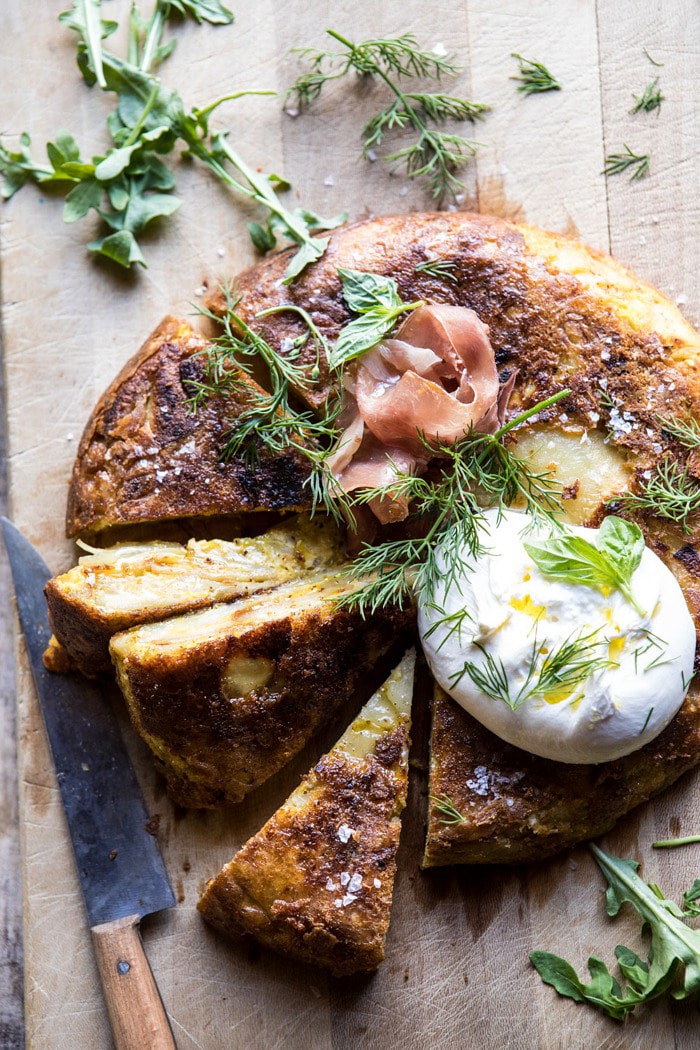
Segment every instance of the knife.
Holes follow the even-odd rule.
[[[167,1016],[141,942],[138,923],[145,916],[176,905],[175,899],[157,842],[146,829],[149,818],[115,718],[102,685],[78,675],[58,675],[47,671],[41,658],[51,636],[43,589],[52,574],[30,543],[10,521],[1,519],[17,600],[17,606],[70,833],[102,985],[117,1050],[176,1050]]]

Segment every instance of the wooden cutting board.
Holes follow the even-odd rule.
[[[454,50],[467,71],[454,90],[494,107],[475,135],[482,143],[459,208],[490,211],[575,235],[629,264],[681,305],[691,322],[700,323],[698,223],[700,168],[698,161],[700,24],[695,0],[530,0],[474,0],[281,3],[277,0],[231,0],[237,24],[226,28],[184,26],[162,77],[194,105],[239,87],[283,90],[295,75],[289,48],[322,44],[326,25],[354,38],[412,30],[423,44]],[[697,1007],[658,1003],[623,1027],[555,995],[528,967],[532,947],[557,951],[582,967],[591,951],[611,960],[614,944],[634,938],[635,920],[604,921],[600,877],[584,846],[540,866],[420,872],[425,783],[416,769],[405,827],[386,962],[374,978],[337,981],[245,945],[226,945],[201,923],[194,909],[200,887],[282,800],[328,739],[314,745],[288,770],[236,809],[205,815],[173,810],[143,748],[124,727],[152,814],[160,816],[159,836],[180,905],[144,924],[145,943],[181,1049],[397,1047],[559,1048],[697,1046]],[[165,312],[187,314],[219,274],[231,275],[254,259],[245,224],[252,214],[201,169],[181,164],[177,174],[184,206],[166,228],[145,238],[149,270],[121,276],[95,263],[85,251],[86,225],[63,226],[60,202],[29,187],[0,210],[11,505],[13,517],[58,572],[73,564],[77,553],[62,535],[67,479],[83,425],[98,395]],[[27,1044],[30,1050],[102,1050],[111,1041],[59,798],[25,662],[20,652],[18,675],[21,827],[24,876]],[[347,209],[352,217],[425,209],[431,202],[420,187],[358,158],[359,131],[382,92],[346,82],[332,89],[312,114],[293,119],[283,113],[280,100],[251,98],[232,104],[219,115],[249,163],[287,175],[295,198],[326,215]],[[86,152],[102,142],[106,100],[84,87],[75,70],[73,38],[53,20],[61,5],[1,4],[0,51],[4,77],[2,134],[30,131],[37,150],[62,126],[73,130]],[[700,779],[692,773],[662,798],[636,811],[603,841],[611,852],[643,859],[643,875],[678,896],[700,872],[700,847],[656,854],[649,846],[656,837],[699,830]],[[512,50],[544,62],[565,85],[560,92],[524,99],[514,91]],[[650,178],[639,182],[601,177],[605,154],[624,145],[652,154]],[[660,115],[628,115],[632,99],[657,74],[666,97]],[[125,19],[127,0],[112,0],[107,13]],[[652,67],[643,49],[663,66]]]

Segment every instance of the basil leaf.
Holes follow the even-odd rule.
[[[344,269],[339,267],[337,271],[341,279],[343,290],[343,296],[350,311],[354,313],[364,313],[369,310],[381,307],[390,310],[394,309],[402,305],[396,281],[392,278],[376,274]]]
[[[632,576],[639,564],[644,550],[644,540],[639,528],[616,518],[608,519],[611,523],[599,533],[598,544],[593,544],[583,537],[570,533],[559,534],[539,543],[524,543],[524,547],[542,573],[561,582],[585,585],[605,592],[609,589],[618,589],[642,616],[644,612],[635,599],[630,585]]]
[[[644,537],[640,528],[636,523],[631,523],[615,516],[608,516],[602,522],[597,539],[596,545],[610,557],[625,580],[629,582],[633,574],[639,566],[645,547]]]
[[[388,313],[384,307],[376,307],[366,311],[343,327],[330,356],[330,364],[332,368],[338,368],[359,356],[377,344],[394,326],[398,317],[403,311],[401,307]]]

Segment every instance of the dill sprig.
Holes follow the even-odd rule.
[[[449,826],[464,823],[466,819],[457,809],[451,799],[447,795],[441,796],[443,797],[431,795],[430,798],[434,808],[441,815],[439,819],[441,823]]]
[[[683,465],[670,456],[666,456],[656,467],[650,479],[646,481],[641,491],[637,493],[627,492],[615,498],[615,502],[632,511],[639,510],[648,512],[655,516],[670,520],[680,524],[686,533],[690,532],[689,518],[700,509],[700,485],[691,475],[687,464]]]
[[[463,666],[450,680],[450,686],[455,687],[467,675],[479,690],[492,699],[504,702],[514,712],[529,699],[540,696],[545,698],[556,691],[573,691],[575,687],[598,671],[611,666],[609,657],[601,654],[601,641],[596,630],[586,635],[568,638],[551,652],[546,652],[536,636],[533,641],[524,680],[515,693],[512,674],[506,667],[500,657],[496,657],[478,642],[474,641],[474,645],[484,656],[484,664],[466,660]]]
[[[310,457],[307,443],[328,443],[337,439],[336,420],[340,410],[340,396],[330,394],[322,416],[316,416],[310,410],[297,410],[292,401],[294,393],[309,388],[308,367],[300,362],[301,353],[310,333],[303,333],[284,355],[275,351],[263,337],[252,330],[236,311],[239,299],[231,286],[223,286],[227,311],[222,318],[215,318],[223,323],[223,332],[200,353],[205,372],[201,380],[190,382],[192,393],[187,404],[191,411],[196,411],[204,401],[213,396],[237,395],[244,406],[233,421],[221,454],[224,460],[241,456],[252,467],[261,447],[276,455],[292,445]],[[267,368],[270,391],[265,390],[250,382],[260,360]],[[318,374],[318,354],[325,343],[314,325],[317,365],[311,372]],[[201,315],[213,318],[207,309],[199,309]]]
[[[400,85],[402,79],[414,78],[440,80],[444,76],[456,76],[461,72],[451,59],[420,48],[414,36],[409,33],[395,38],[373,39],[355,44],[332,29],[328,34],[341,45],[342,51],[304,49],[298,52],[308,63],[308,68],[288,90],[287,97],[298,110],[306,108],[317,99],[326,83],[344,77],[353,70],[363,77],[380,79],[394,95],[394,100],[366,123],[363,129],[363,155],[371,159],[375,148],[382,146],[388,132],[410,128],[417,134],[415,141],[406,146],[384,155],[385,160],[404,169],[409,178],[426,179],[437,202],[442,202],[448,193],[454,195],[464,186],[458,175],[474,154],[478,144],[460,134],[444,131],[441,126],[449,121],[468,121],[475,124],[490,107],[442,92],[404,91]]]
[[[519,74],[510,78],[520,81],[517,91],[525,95],[550,91],[561,90],[562,86],[551,73],[542,63],[528,59],[517,53],[511,53],[511,57],[517,60],[519,67]]]
[[[624,144],[624,152],[620,153],[609,154],[605,159],[605,166],[602,173],[606,176],[620,174],[632,168],[630,179],[634,181],[643,178],[649,173],[650,165],[650,154],[635,154],[628,145]]]
[[[635,114],[640,111],[649,112],[656,110],[658,115],[664,97],[659,87],[659,79],[657,76],[652,82],[647,85],[641,95],[633,95],[634,103],[633,107],[629,111],[630,114]]]
[[[441,280],[445,280],[455,283],[459,282],[456,274],[457,264],[454,260],[435,258],[427,259],[415,265],[415,273],[423,274]]]
[[[674,418],[669,418],[658,416],[657,418],[661,426],[663,433],[668,435],[675,439],[681,446],[689,450],[700,448],[700,424],[696,420],[692,418],[686,421]]]
[[[402,499],[411,505],[414,518],[431,522],[423,537],[391,541],[364,547],[346,571],[350,579],[372,576],[364,584],[341,601],[362,613],[373,612],[389,603],[403,604],[415,595],[429,606],[433,601],[438,580],[444,581],[446,589],[456,581],[466,551],[475,557],[481,549],[481,533],[486,528],[483,507],[498,507],[501,511],[518,502],[535,517],[545,517],[553,527],[559,527],[554,514],[560,509],[560,488],[549,474],[534,472],[503,443],[505,435],[571,393],[565,389],[524,411],[492,434],[470,432],[453,445],[425,441],[426,448],[440,460],[441,472],[437,479],[396,472],[395,478],[385,485],[360,491],[352,501],[360,506],[384,499]]]

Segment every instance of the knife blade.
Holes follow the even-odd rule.
[[[32,545],[12,523],[2,517],[2,530],[13,577],[18,611],[63,802],[114,1039],[119,1050],[172,1050],[175,1046],[166,1013],[141,942],[137,924],[145,916],[174,906],[176,902],[156,839],[147,829],[149,817],[104,685],[77,674],[58,675],[45,669],[42,657],[52,635],[43,590],[52,574]]]

